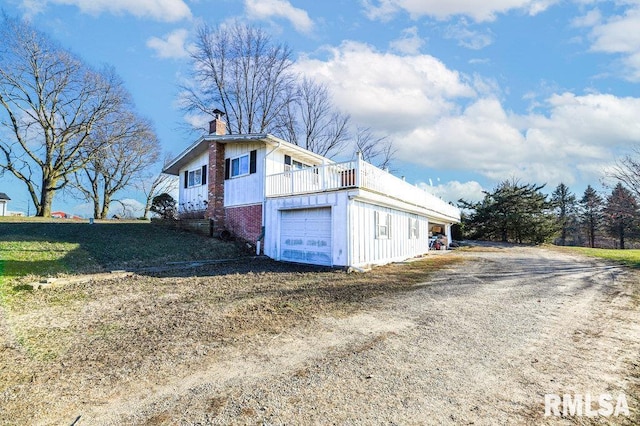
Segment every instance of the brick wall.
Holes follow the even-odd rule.
[[[262,221],[262,204],[256,204],[256,205],[233,207],[229,207],[225,209],[225,221],[226,229],[230,231],[234,236],[249,242],[255,244],[261,233]]]
[[[214,223],[214,232],[219,232],[226,229],[225,221],[224,200],[224,177],[225,155],[225,145],[217,142],[210,142],[209,149],[208,186],[208,194],[207,217],[213,219]]]

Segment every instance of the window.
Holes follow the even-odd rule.
[[[196,186],[205,185],[207,176],[207,167],[208,166],[204,165],[199,168],[194,170],[184,171],[184,188],[187,188]]]
[[[229,158],[225,159],[225,179],[243,176],[250,174],[256,173],[257,169],[257,150],[251,150],[248,154],[244,154],[234,158]]]
[[[296,170],[300,170],[312,167],[309,165],[296,160],[293,160],[290,155],[285,155],[284,158],[284,162],[285,166],[284,169],[285,171]]]
[[[389,213],[376,211],[374,219],[375,219],[375,239],[389,239],[391,230],[391,216]]]
[[[202,185],[201,184],[201,178],[202,176],[201,171],[202,170],[198,169],[193,171],[189,171],[188,180],[189,181],[188,185],[189,187]]]
[[[415,218],[409,217],[409,239],[418,239],[419,237],[419,222],[418,218]]]
[[[244,175],[249,174],[249,154],[243,155],[239,157],[231,159],[231,177],[235,177]]]

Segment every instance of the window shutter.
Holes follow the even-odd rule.
[[[408,231],[409,239],[412,239],[413,237],[413,218],[409,217],[408,220],[409,227]]]
[[[252,150],[250,153],[250,164],[249,169],[250,174],[256,173],[257,159],[257,150]]]
[[[188,188],[188,171],[185,171],[184,174],[184,188]]]
[[[291,160],[291,156],[287,155],[284,156],[284,161],[285,165],[290,165],[292,164]]]
[[[202,174],[201,179],[202,185],[206,185],[207,183],[207,165],[203,165],[202,168]]]
[[[226,158],[228,159],[225,159],[225,180],[231,179],[230,178],[231,161],[230,158]]]

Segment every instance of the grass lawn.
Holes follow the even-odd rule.
[[[20,277],[29,276],[48,277],[70,274],[103,272],[111,270],[163,265],[167,262],[234,258],[244,254],[238,245],[224,242],[192,233],[157,226],[145,221],[100,221],[90,225],[87,221],[55,220],[34,220],[0,220],[0,289],[6,283]]]
[[[635,268],[640,268],[640,250],[636,249],[628,250],[604,249],[597,248],[575,247],[562,247],[554,246],[554,248],[565,251],[569,251],[592,257],[594,257],[608,260],[623,264],[623,265]]]

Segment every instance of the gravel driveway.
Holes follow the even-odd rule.
[[[600,394],[625,395],[632,415],[637,414],[638,365],[640,349],[640,310],[630,287],[638,284],[636,273],[589,259],[536,248],[493,248],[450,254],[470,258],[432,280],[415,286],[415,290],[377,298],[356,314],[342,317],[324,317],[303,326],[271,337],[259,337],[241,348],[229,348],[217,354],[208,365],[180,376],[175,381],[150,388],[147,384],[84,413],[76,424],[486,424],[572,424],[592,421],[586,418],[544,417],[544,394]],[[604,419],[615,424],[632,424],[627,416]]]

